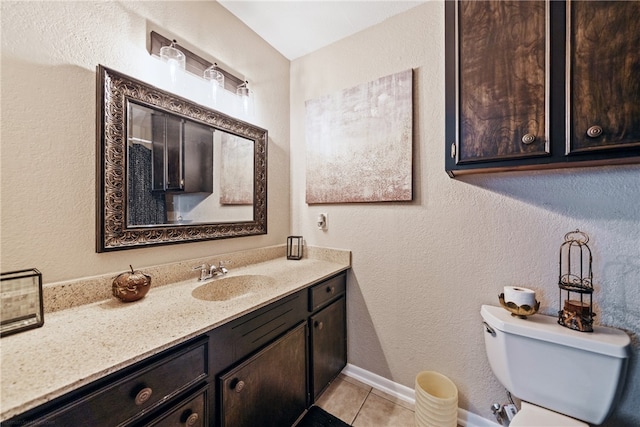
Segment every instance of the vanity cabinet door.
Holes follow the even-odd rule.
[[[457,64],[456,101],[458,106],[456,131],[457,137],[452,143],[449,154],[458,164],[514,159],[549,155],[547,129],[547,73],[548,67],[546,55],[547,3],[543,1],[493,1],[462,0],[446,5],[455,8],[456,35],[458,42],[456,57]]]
[[[340,372],[346,364],[347,359],[346,344],[346,306],[344,296],[340,298],[325,308],[310,317],[310,322],[311,374],[313,396],[314,402],[321,393]]]
[[[570,90],[567,102],[571,107],[570,113],[568,153],[577,153],[631,149],[640,150],[640,32],[638,28],[640,21],[640,1],[572,1],[567,3],[567,14],[570,38],[568,42]]]
[[[302,323],[255,354],[219,378],[221,426],[225,427],[279,427],[292,425],[305,410],[307,401],[306,394],[307,387],[306,374],[307,370],[306,353],[307,340],[306,323]]]

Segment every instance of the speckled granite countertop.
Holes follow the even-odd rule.
[[[256,257],[255,262],[242,266],[229,266],[229,272],[225,277],[248,274],[269,276],[276,279],[272,285],[258,289],[246,296],[219,302],[198,300],[192,296],[192,291],[203,283],[196,280],[197,272],[189,272],[189,279],[152,287],[146,297],[136,302],[124,303],[112,297],[48,313],[45,302],[45,323],[43,327],[2,338],[0,342],[1,371],[0,422],[107,375],[239,317],[246,313],[344,270],[350,269],[350,251],[310,248],[303,259],[296,261],[286,260],[283,248],[274,248],[281,257],[262,260]],[[45,292],[45,301],[57,298]],[[234,256],[222,255],[214,259],[228,259]],[[70,293],[69,286],[57,286]],[[111,293],[110,284],[106,292]]]

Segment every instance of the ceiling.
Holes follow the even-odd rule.
[[[396,15],[421,4],[428,0],[405,1],[401,0],[361,0],[357,1],[347,0],[286,0],[282,1],[242,0],[218,0],[219,3],[237,17],[284,56],[290,60],[298,58],[383,21],[392,16]]]

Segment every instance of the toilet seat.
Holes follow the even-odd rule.
[[[522,401],[521,410],[515,415],[510,424],[510,427],[589,427],[589,425],[583,422],[529,403]]]

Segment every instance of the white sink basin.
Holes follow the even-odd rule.
[[[262,275],[240,275],[217,278],[215,278],[203,284],[192,291],[192,296],[198,299],[209,301],[226,301],[239,298],[247,297],[275,284],[275,280],[271,277]]]

